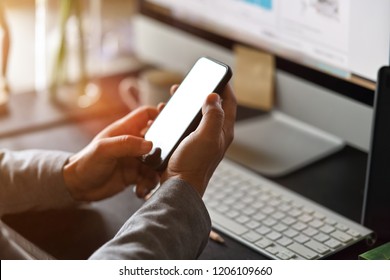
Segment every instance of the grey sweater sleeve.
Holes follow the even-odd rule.
[[[172,179],[165,182],[143,206],[127,221],[114,238],[99,249],[91,256],[91,259],[194,259],[198,257],[203,250],[207,243],[209,233],[211,229],[211,221],[205,206],[199,194],[189,185],[182,180]]]
[[[71,197],[66,188],[63,178],[62,171],[63,167],[70,155],[69,153],[54,151],[50,151],[30,150],[18,152],[5,150],[0,150],[0,217],[5,214],[10,213],[15,213],[30,210],[39,210],[64,207],[75,204],[75,202]]]

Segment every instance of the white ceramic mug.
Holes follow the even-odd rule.
[[[157,106],[159,103],[168,101],[170,97],[170,89],[173,84],[178,84],[182,81],[183,77],[182,75],[172,71],[157,69],[150,69],[143,72],[137,77],[124,78],[119,85],[119,93],[124,103],[132,110],[142,105]]]

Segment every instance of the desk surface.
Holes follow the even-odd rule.
[[[86,259],[91,253],[108,240],[113,237],[122,224],[142,205],[143,201],[135,197],[130,188],[113,197],[100,202],[87,204],[77,209],[73,209],[26,213],[4,217],[4,221],[25,237],[58,259]],[[346,147],[338,153],[319,161],[292,174],[273,180],[282,185],[308,197],[354,220],[359,222],[363,193],[367,155],[350,147]],[[95,134],[109,123],[125,114],[127,110],[114,101],[115,106],[108,113],[96,114],[88,118],[67,118],[63,121],[24,133],[20,130],[17,134],[3,135],[0,139],[0,147],[19,150],[31,148],[46,149],[58,149],[72,152],[76,152],[88,144]],[[264,259],[263,256],[242,245],[228,237],[223,235],[225,241],[223,245],[210,241],[200,259]],[[334,256],[333,258],[350,259],[356,259],[357,255],[365,249],[352,248]],[[243,108],[239,108],[238,120],[259,113]],[[119,98],[114,90],[110,98],[117,101]],[[117,77],[112,85],[119,81]]]

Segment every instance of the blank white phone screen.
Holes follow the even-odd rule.
[[[146,134],[145,139],[153,142],[153,148],[161,148],[161,157],[163,160],[167,156],[188,127],[201,108],[209,94],[213,92],[223,78],[227,71],[226,67],[206,58],[200,58],[195,64],[191,70],[187,75],[175,93],[166,105],[166,106],[156,119]]]

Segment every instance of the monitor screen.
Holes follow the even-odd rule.
[[[388,12],[390,8],[390,1],[376,0],[371,1],[361,0],[214,0],[188,0],[184,1],[166,0],[148,0],[143,2],[149,5],[146,9],[152,9],[187,24],[257,48],[263,49],[283,58],[363,87],[372,91],[375,87],[377,72],[380,67],[389,63],[390,19]]]

